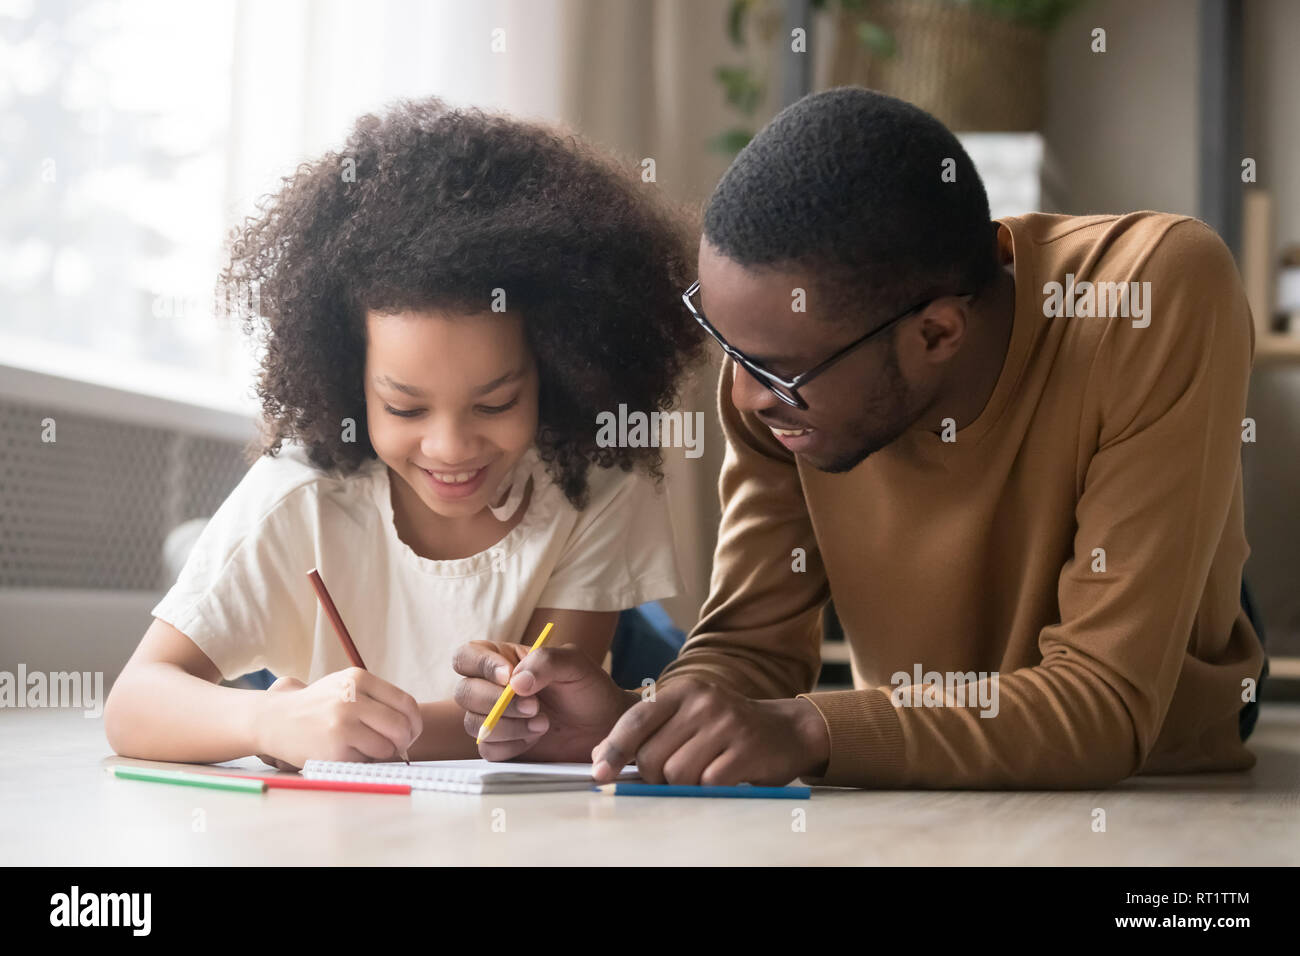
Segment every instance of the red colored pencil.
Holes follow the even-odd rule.
[[[410,794],[412,789],[409,785],[308,779],[299,777],[284,777],[218,773],[214,775],[265,781],[268,788],[277,788],[307,790],[349,791],[354,792],[404,794]]]
[[[313,568],[307,574],[321,604],[330,620],[352,665],[365,670],[366,668],[356,647],[317,569]],[[408,766],[410,765],[409,754],[403,749],[399,754]]]
[[[314,568],[308,572],[309,579],[344,648],[351,665],[366,670],[365,665],[317,569]]]

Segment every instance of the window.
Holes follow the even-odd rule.
[[[356,117],[399,97],[442,96],[451,102],[499,108],[548,120],[558,115],[558,3],[393,2],[360,5],[322,0],[164,2],[160,0],[89,0],[68,4],[43,4],[35,0],[0,0],[0,224],[0,363],[38,352],[51,356],[83,353],[69,368],[131,369],[130,378],[201,383],[246,399],[255,362],[251,347],[233,321],[218,321],[214,292],[226,234],[298,163],[342,142]]]

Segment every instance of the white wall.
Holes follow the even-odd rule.
[[[1244,67],[1245,105],[1244,124],[1245,155],[1256,158],[1259,184],[1271,192],[1274,202],[1274,246],[1278,251],[1288,245],[1300,244],[1300,4],[1292,0],[1250,0],[1245,4],[1244,37],[1246,52]]]
[[[1198,66],[1198,4],[1193,0],[1095,0],[1070,17],[1051,40],[1048,70],[1048,118],[1044,129],[1050,153],[1063,173],[1066,185],[1062,211],[1079,214],[1151,209],[1197,215]],[[1300,539],[1300,469],[1293,449],[1300,443],[1300,363],[1256,364],[1247,413],[1258,422],[1258,444],[1243,447],[1247,535],[1253,551],[1245,573],[1265,622],[1270,652],[1300,654],[1300,594],[1293,583],[1300,577],[1300,556],[1293,542]],[[1243,153],[1258,160],[1258,182],[1273,195],[1275,249],[1300,240],[1300,4],[1295,0],[1246,0],[1244,7]],[[1093,27],[1107,30],[1107,53],[1095,54],[1089,49]]]
[[[1197,3],[1193,0],[1093,0],[1067,19],[1051,38],[1048,57],[1046,138],[1049,150],[1063,173],[1066,185],[1062,211],[1078,214],[1121,212],[1149,209],[1194,215],[1196,211],[1197,143]],[[1092,53],[1092,29],[1106,29],[1106,53]]]

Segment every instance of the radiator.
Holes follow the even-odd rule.
[[[247,470],[242,451],[253,432],[251,416],[209,409],[86,382],[75,382],[42,372],[0,365],[0,669],[12,672],[20,661],[30,670],[102,670],[110,683],[150,623],[149,611],[171,583],[163,546],[169,532],[188,518],[211,516]]]

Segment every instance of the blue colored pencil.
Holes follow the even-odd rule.
[[[810,799],[811,791],[809,787],[799,786],[771,787],[744,784],[737,786],[658,785],[639,782],[619,782],[592,788],[617,796],[692,797],[792,799]]]

